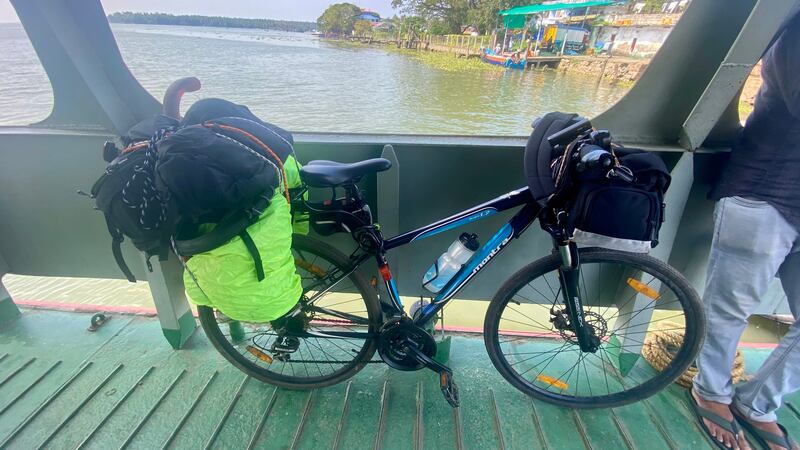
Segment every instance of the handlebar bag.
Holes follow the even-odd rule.
[[[574,189],[566,206],[568,229],[576,243],[583,246],[601,247],[639,253],[646,253],[658,244],[659,231],[664,219],[664,195],[670,183],[670,175],[662,159],[656,154],[641,150],[625,149],[615,151],[619,164],[631,170],[635,180],[630,183],[607,176],[607,170],[594,169],[575,174],[573,178]]]

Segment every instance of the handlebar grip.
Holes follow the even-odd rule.
[[[199,90],[201,87],[201,83],[199,79],[195,77],[186,77],[174,81],[167,89],[164,95],[162,111],[164,115],[180,120],[180,102],[183,95],[187,92],[193,92]]]

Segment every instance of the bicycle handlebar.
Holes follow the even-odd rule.
[[[582,134],[592,129],[592,123],[587,119],[583,119],[578,122],[551,135],[547,139],[548,143],[553,147],[560,145],[564,145],[568,144],[577,138]]]

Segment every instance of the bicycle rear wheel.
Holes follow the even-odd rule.
[[[520,390],[534,397],[557,405],[576,408],[614,407],[638,401],[656,393],[677,379],[692,363],[702,342],[705,331],[705,318],[698,295],[685,278],[673,268],[650,256],[600,249],[581,249],[579,287],[584,303],[584,323],[592,327],[601,344],[597,353],[582,352],[572,331],[563,302],[558,272],[560,257],[553,255],[538,260],[520,270],[501,286],[488,308],[484,324],[485,342],[491,360],[503,377]],[[656,370],[641,356],[656,334],[683,332],[683,341],[670,350],[669,361],[662,361],[661,371]]]
[[[324,242],[294,234],[292,247],[296,268],[302,279],[303,295],[300,301],[302,312],[297,321],[289,325],[282,319],[268,323],[246,323],[231,320],[212,307],[198,306],[199,320],[207,336],[217,350],[232,364],[249,375],[264,382],[291,389],[307,389],[324,387],[340,382],[352,376],[364,367],[374,354],[376,347],[375,339],[307,337],[303,338],[286,338],[285,329],[289,326],[311,333],[329,331],[376,332],[380,326],[381,314],[376,292],[359,271],[353,271],[348,257]],[[317,296],[312,305],[307,302]]]

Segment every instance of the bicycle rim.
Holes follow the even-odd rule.
[[[368,333],[376,331],[380,320],[380,311],[374,291],[359,272],[351,272],[346,257],[326,244],[301,236],[294,236],[293,248],[296,268],[303,285],[302,312],[290,325],[282,319],[268,323],[250,323],[230,320],[220,312],[207,307],[198,308],[202,325],[213,344],[229,361],[248,374],[262,381],[288,388],[314,388],[334,384],[352,376],[370,360],[375,350],[374,339],[343,338],[335,339],[321,337],[287,338],[285,330],[290,326],[311,333],[322,333],[328,331]],[[313,298],[313,304],[307,304]]]
[[[579,287],[584,303],[584,320],[601,340],[600,349],[594,353],[582,353],[570,328],[563,304],[558,276],[559,258],[555,256],[544,258],[522,269],[501,287],[487,312],[485,327],[485,340],[493,363],[505,378],[520,390],[540,399],[564,406],[587,408],[617,406],[639,400],[653,394],[675,380],[692,362],[699,348],[704,332],[704,318],[697,294],[683,277],[671,267],[649,256],[597,249],[581,250],[581,272]],[[658,370],[644,357],[653,346],[663,343],[663,336],[681,337],[655,364]]]

